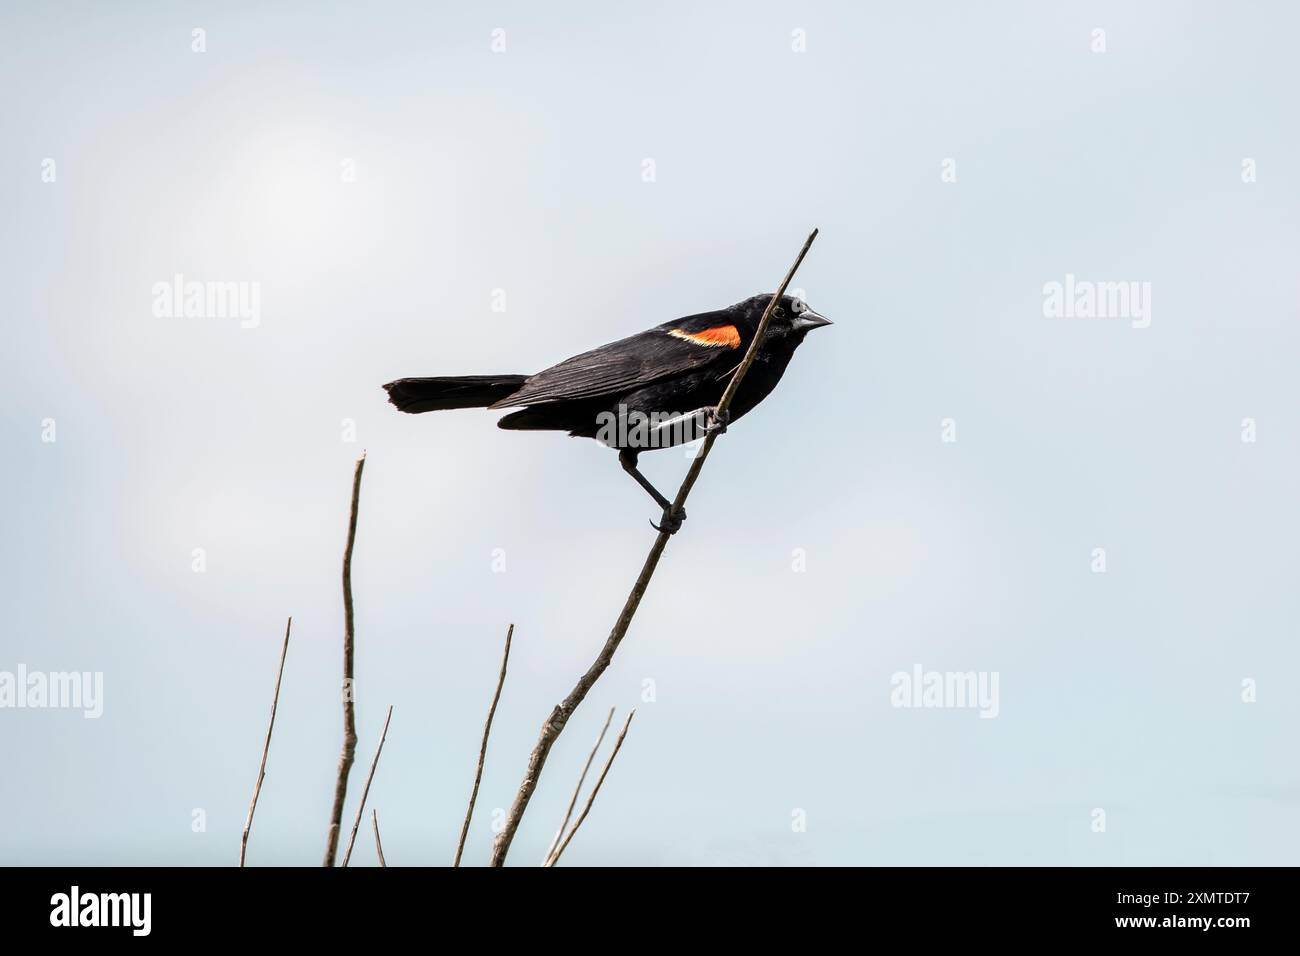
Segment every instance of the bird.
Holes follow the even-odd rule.
[[[686,316],[569,358],[534,375],[514,374],[400,378],[384,385],[390,404],[410,414],[465,408],[516,409],[497,421],[500,429],[567,431],[571,436],[593,438],[619,451],[619,463],[664,511],[656,530],[674,534],[685,519],[684,509],[673,513],[672,504],[637,468],[641,451],[678,445],[727,428],[771,394],[809,330],[833,324],[798,297],[784,294],[773,309],[765,337],[726,414],[718,415],[717,404],[752,342],[773,294],[754,295],[726,308]]]

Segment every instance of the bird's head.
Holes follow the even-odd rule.
[[[789,295],[783,295],[774,309],[769,323],[766,342],[774,344],[785,340],[792,346],[801,342],[806,334],[813,329],[832,324],[830,320],[810,308],[802,299]],[[756,332],[764,312],[772,297],[769,293],[754,296],[732,307],[743,315],[748,339]]]

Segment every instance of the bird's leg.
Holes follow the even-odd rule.
[[[653,485],[637,468],[638,453],[624,448],[619,454],[619,461],[624,470],[635,479],[638,483],[656,502],[662,508],[667,509],[671,508],[671,502],[656,489]]]
[[[706,425],[706,434],[725,434],[730,420],[730,411],[719,412],[717,406],[711,406],[705,409]]]
[[[646,477],[637,468],[638,452],[630,449],[622,449],[619,454],[620,465],[655,501],[664,510],[660,525],[651,524],[656,530],[673,534],[679,529],[686,518],[686,514],[684,509],[673,514],[672,502],[662,495]]]

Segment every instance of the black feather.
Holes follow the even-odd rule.
[[[498,375],[494,376],[467,376],[411,378],[400,379],[384,385],[391,403],[403,412],[416,413],[438,410],[485,407],[517,390],[528,378],[523,375]]]
[[[655,382],[713,366],[732,370],[743,353],[739,348],[701,345],[672,335],[673,330],[694,332],[713,327],[737,324],[737,318],[729,309],[686,317],[572,357],[529,378],[519,390],[493,403],[492,409],[578,400],[633,391]]]

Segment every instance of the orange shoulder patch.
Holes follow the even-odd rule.
[[[719,347],[738,348],[742,342],[738,329],[733,325],[724,325],[716,327],[709,328],[693,333],[678,329],[670,330],[669,335],[707,347]]]

